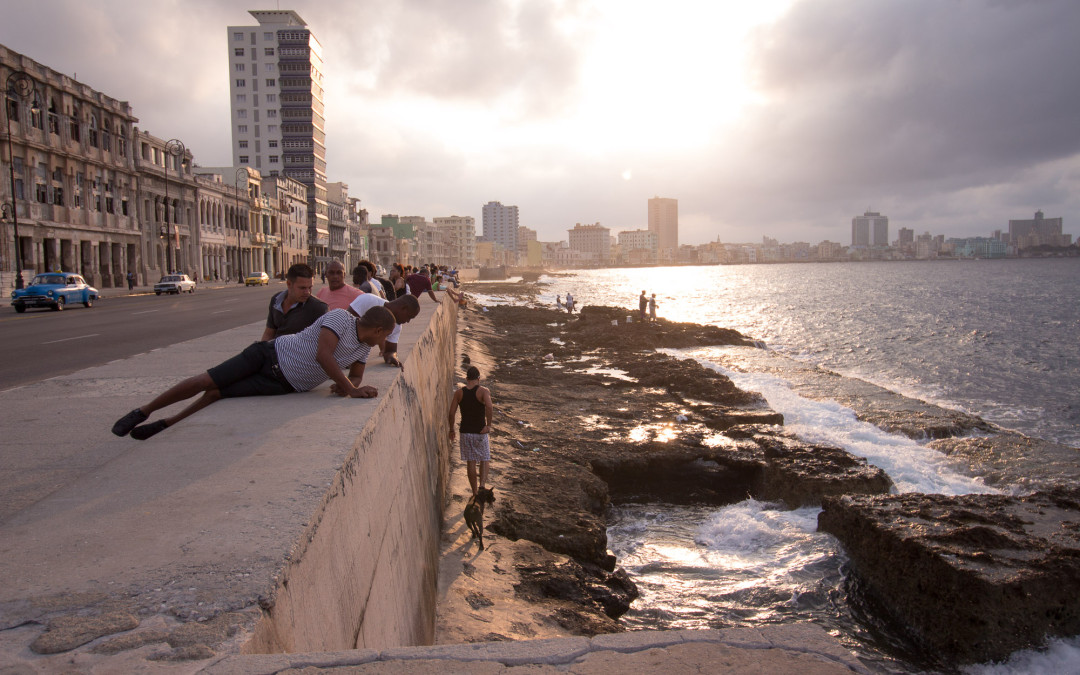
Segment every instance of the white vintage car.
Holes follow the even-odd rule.
[[[178,294],[182,292],[194,293],[196,285],[196,283],[186,275],[182,274],[171,274],[169,275],[164,275],[158,283],[154,287],[155,294],[160,295],[163,293],[173,293]]]

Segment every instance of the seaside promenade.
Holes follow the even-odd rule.
[[[276,673],[291,669],[357,667],[352,672],[497,672],[531,666],[528,672],[861,672],[858,662],[821,629],[811,626],[683,632],[643,632],[585,638],[431,646],[433,625],[438,546],[451,449],[445,440],[445,405],[453,380],[455,309],[423,298],[421,315],[404,329],[400,346],[405,372],[372,360],[363,379],[381,392],[374,400],[338,399],[324,386],[303,395],[222,401],[144,443],[108,432],[117,417],[176,381],[238,353],[262,331],[256,323],[0,393],[0,454],[0,673],[68,672]]]

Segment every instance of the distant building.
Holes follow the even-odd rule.
[[[1045,218],[1043,212],[1040,210],[1035,213],[1034,219],[1026,220],[1009,220],[1009,227],[1006,241],[1020,250],[1040,246],[1053,246],[1058,247],[1071,245],[1072,241],[1071,235],[1062,235],[1063,218]]]
[[[876,212],[867,211],[861,216],[857,216],[852,219],[852,237],[851,246],[855,248],[882,247],[888,246],[888,218]]]
[[[505,206],[497,201],[492,201],[482,207],[482,231],[484,240],[497,243],[506,252],[512,252],[515,256],[518,250],[519,214],[517,206]]]
[[[346,208],[349,200],[348,193],[348,185],[343,182],[327,183],[326,199],[328,211],[329,238],[328,257],[340,261],[348,267],[347,262],[348,245],[347,241],[348,225],[348,218],[346,214]],[[317,271],[322,271],[328,261],[317,261]]]
[[[17,210],[18,240],[12,223],[5,222],[0,230],[0,282],[5,298],[15,282],[16,245],[26,284],[35,273],[60,269],[81,274],[87,282],[101,288],[124,287],[127,273],[136,273],[140,283],[154,283],[160,275],[158,254],[165,242],[160,229],[162,215],[161,200],[150,197],[150,206],[137,193],[152,180],[156,189],[162,184],[165,162],[159,153],[152,168],[136,162],[132,140],[136,120],[129,102],[117,100],[0,44],[0,81],[19,91],[12,76],[27,76],[25,96],[4,96],[5,139],[0,166],[0,202]],[[174,189],[169,198],[180,196]]]
[[[677,255],[679,247],[678,238],[678,200],[671,198],[661,198],[657,196],[648,200],[648,229],[658,234],[658,258],[665,261],[674,261]]]
[[[610,229],[602,226],[598,223],[591,225],[584,225],[577,223],[574,228],[568,231],[569,248],[582,253],[594,256],[597,263],[606,264],[611,260],[611,246]]]
[[[519,257],[523,260],[528,256],[528,243],[531,241],[537,241],[537,233],[534,229],[523,226],[519,226],[518,231],[518,245],[517,252]]]
[[[659,236],[657,232],[648,229],[642,230],[621,231],[618,235],[618,243],[622,253],[624,261],[630,264],[644,264],[656,262],[659,248]]]
[[[1006,257],[1006,244],[998,239],[982,237],[972,237],[968,238],[951,238],[946,240],[945,244],[951,248],[954,256],[961,258],[977,258],[981,259],[1002,258]]]
[[[475,268],[477,264],[475,219],[470,216],[454,216],[433,218],[434,225],[448,232],[450,264],[460,268]]]

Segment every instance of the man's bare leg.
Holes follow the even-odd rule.
[[[145,415],[149,415],[165,407],[208,391],[212,389],[216,390],[216,386],[207,372],[187,378],[153,399],[150,403],[139,407]],[[209,403],[205,403],[200,407],[204,407]]]
[[[467,462],[467,474],[473,496],[476,496],[478,490],[476,461],[468,460]]]

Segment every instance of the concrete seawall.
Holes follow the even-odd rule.
[[[445,428],[445,407],[437,404],[452,397],[456,306],[444,302],[408,354],[406,368],[386,392],[356,440],[312,520],[291,553],[265,615],[244,651],[250,653],[318,651],[427,644],[432,642],[442,508],[449,469]]]
[[[204,655],[388,648],[433,641],[440,529],[449,468],[445,416],[454,381],[456,306],[422,299],[420,316],[404,328],[399,348],[405,370],[389,367],[373,355],[363,379],[381,392],[375,400],[341,399],[329,393],[327,384],[309,393],[277,397],[222,400],[145,443],[109,434],[113,420],[183,378],[236,355],[262,332],[258,323],[0,393],[0,611],[0,663],[65,659],[123,634],[113,659],[144,658],[148,649],[181,659],[180,632],[215,627],[193,643]]]

